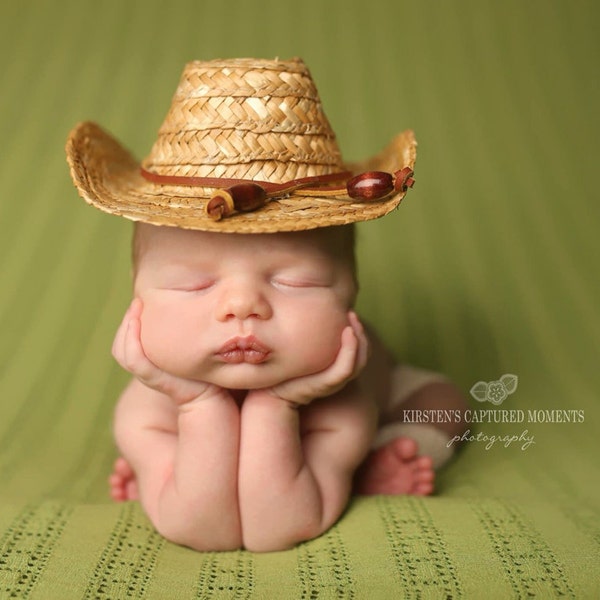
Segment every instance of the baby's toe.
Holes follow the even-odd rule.
[[[415,461],[415,466],[420,470],[426,471],[429,470],[433,470],[433,461],[431,457],[426,455],[422,456],[418,456]]]
[[[419,482],[421,481],[415,483],[413,490],[414,495],[423,495],[421,496],[430,495],[434,492],[434,487],[433,482]]]
[[[421,471],[417,471],[414,475],[415,481],[421,483],[432,483],[435,478],[435,473],[431,470],[423,470]]]
[[[413,459],[417,456],[418,448],[416,441],[410,438],[406,437],[401,437],[394,440],[393,445],[393,449],[396,454],[400,459],[404,461],[408,461]]]
[[[131,467],[127,461],[122,457],[118,457],[115,461],[113,468],[114,472],[118,475],[124,478],[129,478],[133,476],[133,471]]]

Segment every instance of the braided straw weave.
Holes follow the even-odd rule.
[[[164,176],[233,178],[280,183],[301,178],[346,171],[332,128],[323,111],[317,90],[307,68],[301,60],[280,61],[238,59],[223,61],[191,62],[186,65],[169,110],[150,153],[141,165],[147,171]],[[381,201],[368,204],[327,197],[303,196],[301,190],[281,199],[274,200],[255,212],[238,214],[217,223],[206,216],[204,208],[213,188],[151,183],[140,176],[140,165],[121,144],[93,122],[78,124],[68,137],[66,152],[74,183],[85,200],[103,211],[150,223],[202,230],[248,233],[300,230],[372,219],[386,214],[398,205],[405,192],[399,192]],[[393,170],[414,165],[417,146],[411,131],[396,137],[382,154],[364,163],[363,167]],[[352,169],[363,170],[359,164]]]

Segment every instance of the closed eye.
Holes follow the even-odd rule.
[[[297,289],[329,287],[328,283],[324,281],[315,280],[311,279],[293,278],[277,278],[272,280],[272,283],[277,287]]]
[[[210,289],[214,285],[214,281],[206,281],[204,282],[197,282],[186,284],[178,284],[163,288],[163,289],[180,292],[201,292]]]

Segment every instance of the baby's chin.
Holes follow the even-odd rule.
[[[248,390],[268,388],[272,387],[294,377],[294,374],[289,374],[275,373],[255,365],[236,365],[235,369],[224,369],[208,378],[210,383],[223,388],[233,390]]]
[[[315,368],[309,369],[305,368],[300,370],[289,367],[285,368],[281,365],[275,366],[271,364],[267,363],[256,365],[245,363],[246,364],[225,365],[211,372],[204,380],[208,382],[223,388],[233,390],[249,390],[269,388],[277,385],[289,380],[308,375],[315,372]]]
[[[179,369],[174,369],[175,365],[158,366],[178,377],[205,382],[228,390],[251,390],[269,388],[290,380],[318,372],[329,366],[330,362],[325,360],[306,361],[301,364],[295,363],[284,363],[277,361],[268,361],[259,364],[245,363],[229,364],[225,363],[205,362],[194,367],[182,368],[181,362],[177,365]]]

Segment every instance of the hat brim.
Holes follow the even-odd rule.
[[[258,211],[235,214],[219,221],[212,220],[205,213],[205,206],[213,190],[206,188],[158,184],[148,181],[142,177],[139,162],[113,137],[93,122],[84,122],[76,126],[69,135],[66,147],[67,159],[74,184],[86,202],[107,213],[151,224],[206,231],[237,233],[260,233],[296,231],[347,224],[382,217],[397,207],[407,192],[399,192],[379,201],[361,203],[346,199],[302,195],[301,191],[282,199],[272,200]],[[416,141],[412,131],[408,130],[396,136],[380,154],[364,162],[348,165],[348,169],[355,173],[371,170],[395,171],[407,166],[413,169],[416,158]]]

